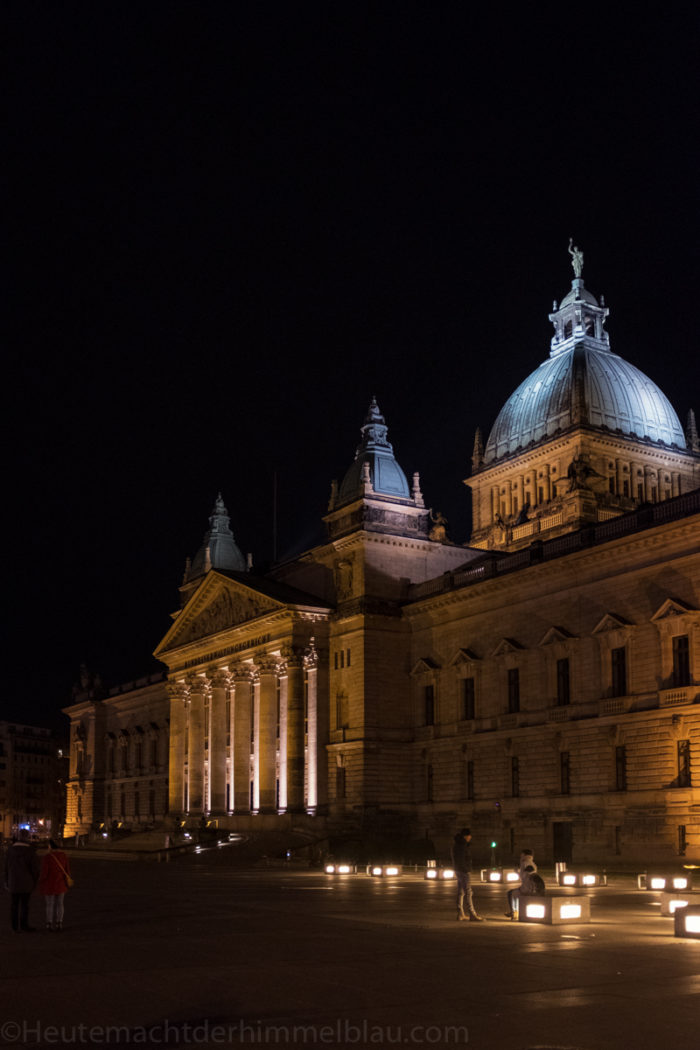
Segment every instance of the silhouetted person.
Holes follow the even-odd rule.
[[[13,932],[33,932],[33,928],[29,926],[29,899],[37,883],[39,872],[39,863],[34,849],[30,842],[28,830],[21,830],[17,838],[10,847],[6,856],[5,871],[5,885],[11,896],[11,924]]]

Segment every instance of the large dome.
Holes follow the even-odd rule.
[[[483,464],[487,465],[535,444],[573,426],[585,425],[667,446],[686,447],[685,436],[675,411],[662,391],[640,370],[610,351],[608,336],[603,327],[608,308],[585,289],[582,279],[572,281],[572,290],[550,316],[555,328],[550,357],[526,378],[505,403],[495,422],[484,451]]]

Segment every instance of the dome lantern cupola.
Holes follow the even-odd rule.
[[[374,494],[399,499],[409,500],[411,496],[406,476],[394,456],[393,447],[387,438],[388,428],[374,396],[373,396],[363,425],[361,429],[362,439],[356,450],[354,462],[345,475],[338,494],[338,506],[351,501],[370,491]]]
[[[230,518],[220,492],[209,518],[209,528],[204,537],[202,545],[192,561],[184,583],[205,575],[211,568],[227,571],[246,572],[246,560],[235,542],[234,535],[230,527]]]
[[[570,290],[548,316],[555,329],[548,357],[517,387],[500,410],[481,455],[476,444],[468,483],[473,493],[472,546],[513,549],[633,510],[641,504],[671,498],[696,486],[697,436],[685,435],[676,412],[660,388],[636,367],[612,352],[605,322],[609,312],[603,298],[597,299],[583,284],[583,253],[568,243],[574,272]]]

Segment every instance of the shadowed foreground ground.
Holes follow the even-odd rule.
[[[632,878],[615,879],[610,886],[592,891],[592,924],[554,927],[509,923],[503,916],[503,890],[487,886],[477,888],[478,909],[489,921],[482,924],[456,923],[451,884],[432,885],[412,874],[386,881],[361,875],[333,879],[320,873],[270,868],[240,868],[230,847],[160,864],[74,859],[76,886],[67,896],[65,932],[11,935],[7,918],[0,929],[0,1046],[392,1046],[468,1046],[477,1050],[525,1050],[538,1047],[608,1050],[696,1046],[700,1011],[700,942],[674,939],[672,920],[660,918],[655,895],[638,893]],[[42,911],[38,897],[32,903],[32,920],[39,926]]]

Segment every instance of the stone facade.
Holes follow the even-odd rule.
[[[119,825],[133,831],[165,822],[168,808],[169,706],[166,681],[162,673],[115,688],[103,697],[100,686],[86,676],[71,705],[63,710],[70,720],[70,763],[67,787],[65,836],[84,835],[103,830],[107,831]]]
[[[579,274],[552,318],[555,329],[549,361],[508,400],[485,445],[477,434],[469,484],[474,496],[472,547],[450,543],[443,518],[425,507],[417,473],[410,483],[396,460],[378,404],[372,399],[353,463],[331,490],[324,543],[258,577],[236,546],[222,498],[218,496],[202,546],[185,570],[180,609],[155,654],[167,667],[167,684],[151,684],[113,701],[78,701],[68,711],[72,720],[70,819],[76,829],[97,811],[139,821],[146,810],[131,800],[136,787],[157,793],[148,815],[165,812],[165,756],[147,768],[129,757],[152,725],[163,748],[169,712],[167,808],[171,822],[212,820],[229,829],[304,828],[318,835],[395,833],[431,841],[444,853],[457,825],[470,824],[479,843],[494,838],[505,862],[528,844],[542,860],[609,864],[700,861],[700,447],[694,422],[685,435],[671,405],[649,379],[610,352],[604,324],[608,309],[587,291]],[[125,753],[126,765],[107,757]]]

